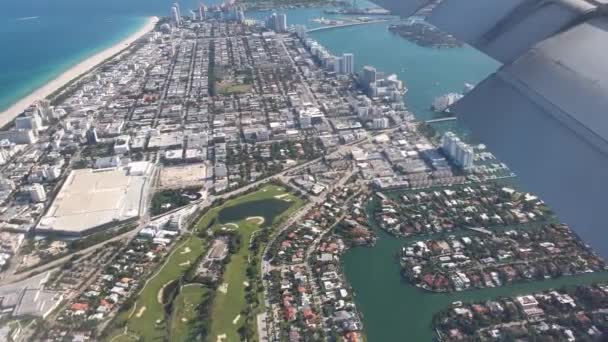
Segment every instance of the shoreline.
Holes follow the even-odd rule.
[[[102,62],[125,49],[146,34],[153,30],[159,18],[154,16],[148,18],[145,24],[139,30],[112,46],[89,57],[68,69],[52,80],[23,97],[0,113],[0,127],[3,127],[11,122],[34,102],[45,98],[53,93],[71,81],[81,76],[96,67]]]

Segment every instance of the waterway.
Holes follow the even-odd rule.
[[[433,293],[411,285],[400,274],[400,268],[395,256],[408,240],[393,237],[372,225],[379,238],[375,246],[370,248],[359,247],[350,250],[343,256],[343,266],[348,279],[355,292],[357,306],[362,312],[366,334],[370,342],[399,341],[432,341],[435,336],[431,323],[434,314],[446,308],[455,301],[471,302],[482,301],[498,297],[508,297],[521,294],[536,292],[551,288],[602,281],[608,281],[608,273],[588,274],[542,281],[520,283],[515,285],[445,294]]]

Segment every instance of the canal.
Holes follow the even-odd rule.
[[[378,228],[370,216],[370,224],[378,236],[376,245],[370,248],[360,247],[349,250],[343,257],[343,266],[347,277],[355,292],[357,306],[362,311],[366,334],[369,342],[400,341],[432,341],[435,335],[431,325],[434,314],[446,308],[455,301],[471,302],[483,301],[502,296],[511,296],[565,286],[603,281],[608,281],[608,272],[587,274],[542,281],[526,282],[508,286],[452,293],[433,293],[409,284],[400,274],[400,269],[396,256],[402,246],[413,239],[395,238]]]

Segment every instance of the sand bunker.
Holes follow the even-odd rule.
[[[190,265],[190,261],[185,261],[187,262],[180,263],[179,266],[188,266]]]
[[[265,221],[264,217],[260,216],[254,216],[250,217],[247,217],[246,220],[247,221],[251,222],[258,225],[262,225]]]
[[[228,283],[224,283],[222,284],[218,287],[218,291],[219,291],[225,294],[228,292]]]
[[[274,198],[285,201],[286,202],[291,202],[292,200],[289,196],[288,192],[283,194],[274,196]]]
[[[157,300],[159,304],[163,304],[163,295],[165,287],[169,285],[172,281],[168,281],[170,282],[165,283],[158,292],[157,295]]]
[[[226,227],[232,227],[233,229],[237,229],[239,228],[238,224],[234,223],[227,223],[221,228],[224,230],[228,228]]]
[[[145,305],[144,307],[141,307],[138,311],[136,315],[137,318],[140,318],[142,316],[146,309]]]
[[[232,320],[233,325],[236,325],[237,324],[239,319],[240,319],[241,315],[239,315],[241,314],[237,315],[233,321]]]
[[[187,254],[191,252],[191,249],[189,247],[185,247],[180,254]]]

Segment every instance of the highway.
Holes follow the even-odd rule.
[[[425,121],[425,123],[429,124],[432,123],[444,122],[449,121],[453,121],[457,120],[457,117],[455,116],[449,116],[451,117],[447,117],[441,118],[433,119]]]

